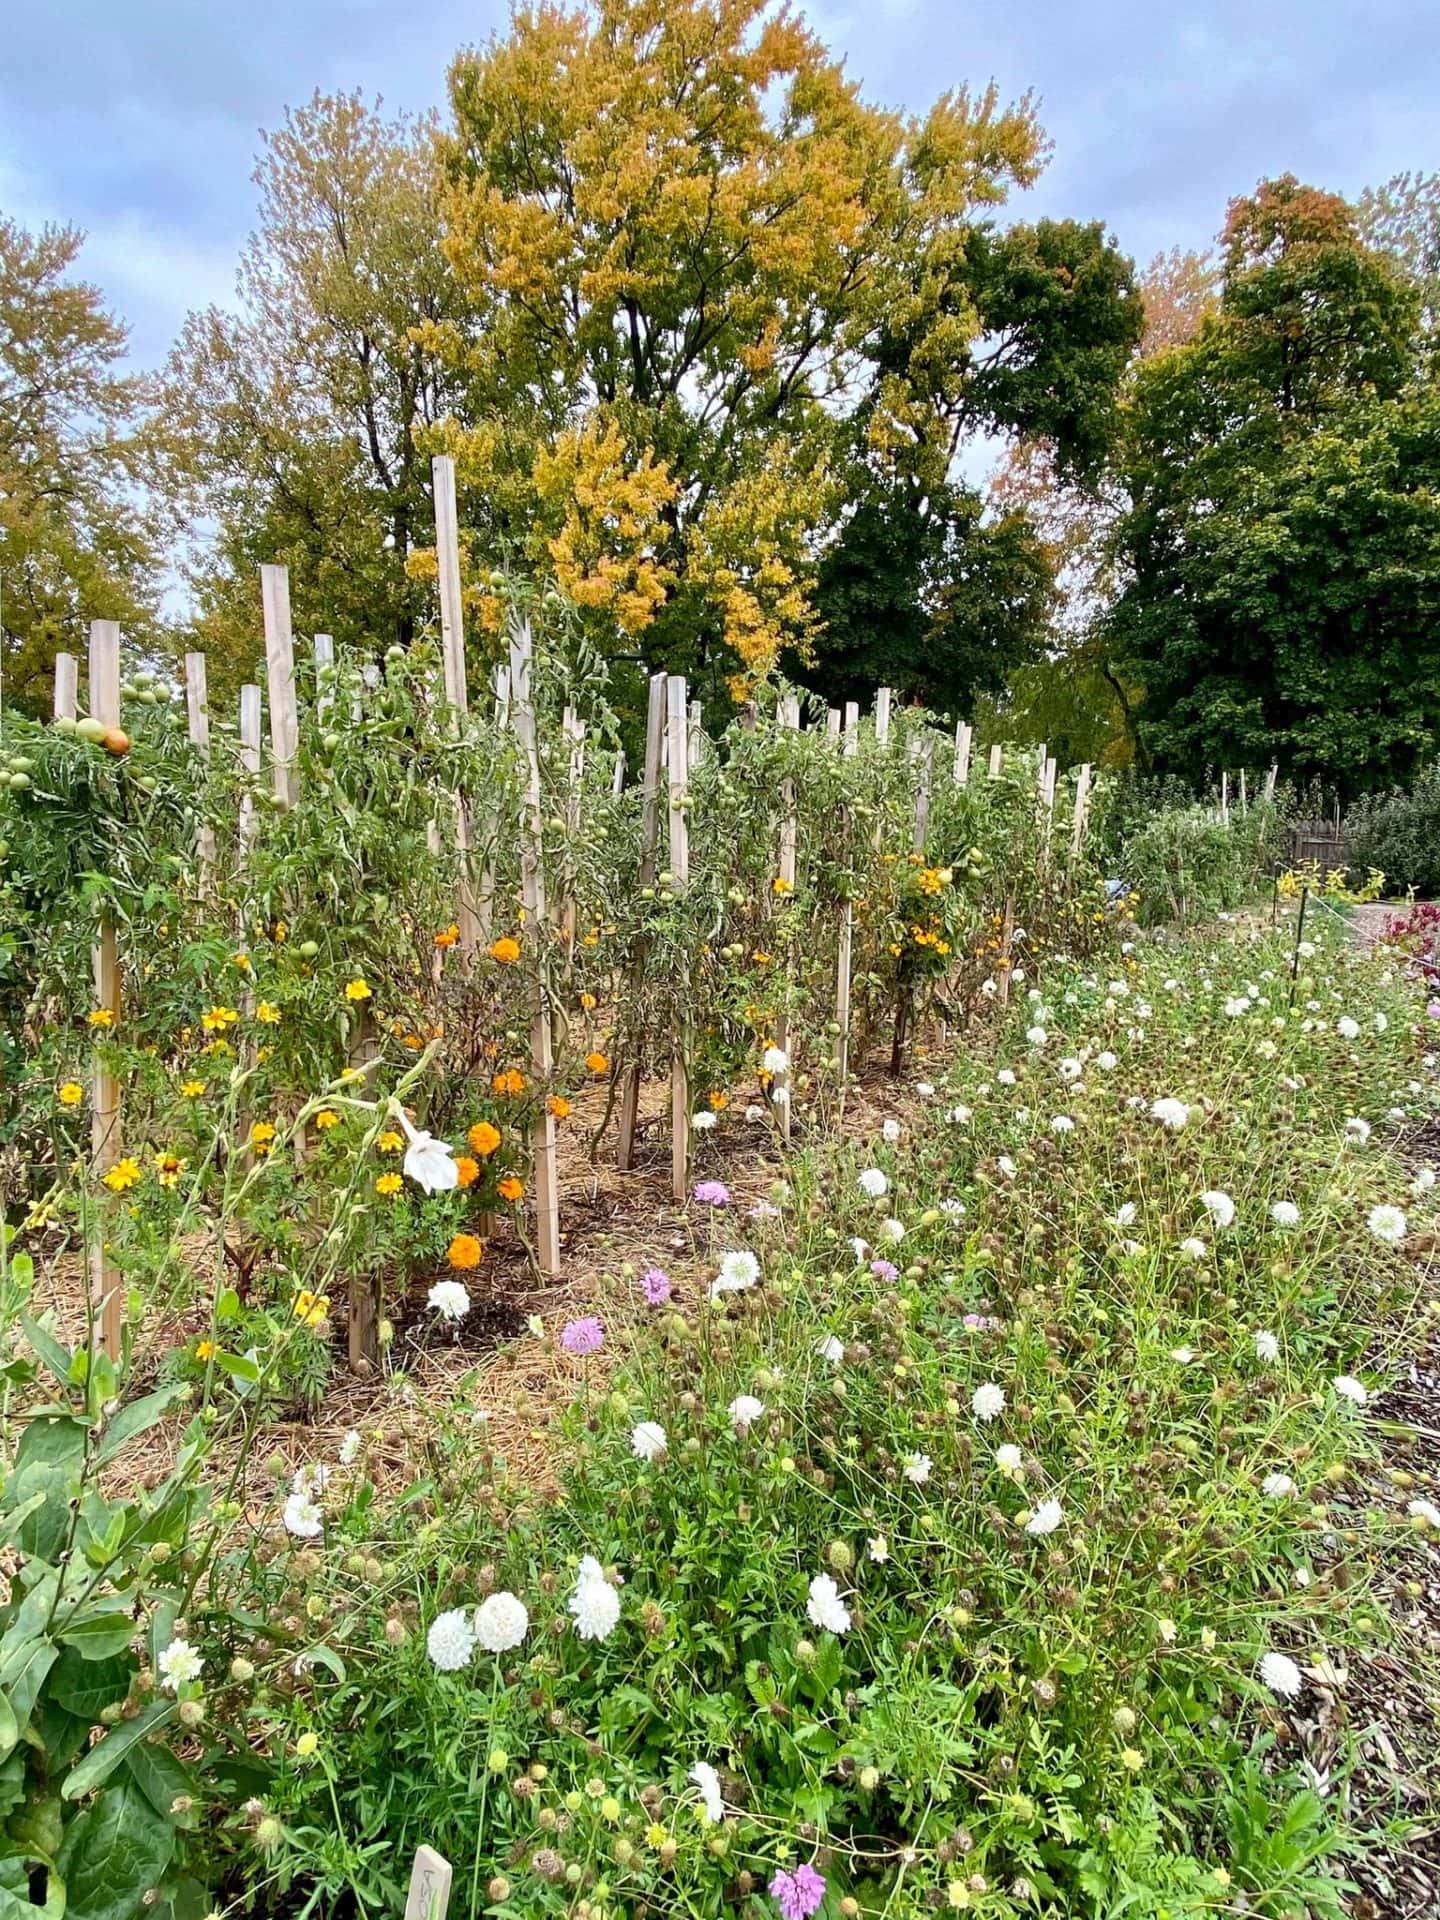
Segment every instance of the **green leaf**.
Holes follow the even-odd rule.
[[[130,1776],[156,1812],[168,1819],[177,1819],[171,1808],[176,1799],[183,1796],[195,1797],[195,1782],[188,1768],[167,1746],[157,1742],[145,1741],[132,1748],[126,1756],[125,1764]],[[194,1810],[184,1818],[182,1824],[193,1825],[197,1816]]]
[[[8,1759],[17,1744],[20,1734],[20,1725],[10,1701],[6,1695],[0,1692],[0,1759]]]
[[[0,1886],[0,1920],[60,1920],[65,1913],[67,1895],[64,1880],[58,1872],[52,1869],[47,1874],[47,1897],[44,1906],[38,1906],[6,1887]]]
[[[100,1659],[71,1646],[62,1654],[51,1682],[50,1696],[70,1712],[96,1723],[103,1709],[125,1698],[137,1663],[133,1656],[119,1652]]]
[[[113,1458],[123,1446],[163,1418],[175,1401],[189,1390],[186,1382],[174,1382],[122,1407],[107,1426],[97,1454],[97,1461],[102,1464]]]
[[[136,1634],[136,1623],[127,1610],[107,1605],[91,1603],[84,1609],[76,1611],[56,1633],[61,1644],[77,1649],[87,1660],[103,1660],[125,1649]]]
[[[15,1472],[10,1484],[12,1488],[27,1470],[38,1466],[63,1471],[77,1471],[84,1457],[86,1422],[73,1415],[48,1415],[33,1419],[27,1424],[16,1453]]]
[[[133,1747],[150,1733],[174,1717],[177,1705],[173,1700],[154,1701],[132,1720],[123,1722],[112,1730],[84,1755],[67,1777],[61,1789],[66,1800],[76,1800],[104,1783]]]
[[[217,1349],[214,1358],[215,1364],[231,1377],[247,1384],[257,1384],[261,1377],[261,1370],[257,1362],[246,1356],[233,1354]]]
[[[21,1315],[21,1323],[27,1339],[39,1358],[62,1385],[70,1385],[71,1354],[53,1335],[28,1315]]]
[[[157,1814],[133,1782],[109,1789],[69,1827],[59,1862],[67,1892],[66,1920],[127,1920],[140,1911],[145,1894],[158,1885],[173,1855],[176,1834],[170,1822]]]
[[[19,1726],[23,1729],[28,1723],[47,1675],[59,1656],[59,1649],[47,1638],[36,1638],[18,1647],[0,1668],[0,1682]]]

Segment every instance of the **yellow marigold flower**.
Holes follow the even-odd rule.
[[[729,1102],[728,1095],[719,1090],[714,1090],[708,1096],[708,1104],[712,1111],[722,1112],[728,1108]]]
[[[319,1131],[329,1131],[340,1124],[340,1115],[332,1109],[325,1108],[316,1112],[314,1116],[314,1124]]]
[[[509,1202],[516,1202],[522,1197],[524,1190],[523,1183],[519,1177],[512,1174],[503,1177],[498,1184],[498,1192],[501,1198]]]
[[[403,1183],[400,1173],[391,1171],[378,1176],[374,1183],[375,1191],[382,1196],[389,1197],[396,1195],[401,1191]]]
[[[501,936],[492,943],[489,949],[490,956],[500,964],[508,965],[516,963],[520,959],[521,950],[519,942],[510,936]]]
[[[772,963],[772,956],[766,951],[757,949],[753,951],[751,957],[753,962],[762,965],[767,965]]]
[[[300,1289],[292,1302],[292,1314],[307,1327],[315,1328],[321,1325],[327,1317],[330,1303],[328,1296],[319,1295],[307,1289]]]
[[[502,1136],[501,1131],[487,1121],[482,1120],[474,1124],[469,1130],[466,1137],[469,1144],[476,1154],[481,1158],[487,1157],[495,1151],[501,1143]]]
[[[434,937],[434,944],[437,949],[445,950],[453,947],[458,943],[459,935],[458,923],[451,923],[450,925],[436,933]]]
[[[88,1024],[95,1028],[106,1029],[112,1027],[115,1021],[114,1011],[108,1007],[99,1007],[92,1010],[87,1016]]]
[[[200,1361],[205,1362],[212,1358],[216,1351],[216,1343],[208,1339],[202,1339],[197,1345],[195,1352],[196,1359]]]
[[[142,1176],[142,1171],[138,1160],[131,1156],[123,1156],[103,1176],[104,1184],[114,1192],[125,1192],[138,1183]]]
[[[458,1155],[455,1161],[458,1187],[463,1190],[473,1185],[479,1175],[479,1166],[476,1160],[466,1155]]]
[[[155,1154],[155,1165],[160,1185],[166,1188],[174,1188],[189,1164],[185,1158],[163,1151]]]
[[[402,1045],[409,1050],[420,1051],[424,1044],[422,1036],[414,1033],[408,1033],[403,1036]]]
[[[58,1087],[57,1096],[61,1104],[68,1107],[79,1105],[84,1100],[84,1087],[77,1081],[67,1081]]]
[[[262,1000],[256,1006],[255,1016],[258,1022],[270,1025],[279,1024],[281,1017],[280,1008],[273,1003]]]
[[[459,1271],[468,1271],[480,1266],[484,1248],[478,1237],[468,1233],[458,1233],[452,1239],[447,1250],[447,1260],[451,1267]]]
[[[237,969],[244,973],[249,973],[253,970],[249,954],[240,951],[233,956],[233,963]]]
[[[202,1017],[202,1026],[205,1031],[211,1033],[221,1033],[228,1027],[235,1024],[239,1018],[238,1011],[222,1005],[214,1005]]]
[[[779,896],[794,892],[793,883],[778,875],[772,883],[774,893]]]
[[[182,1083],[180,1090],[182,1097],[189,1099],[198,1099],[206,1092],[206,1084],[203,1080],[192,1078]]]
[[[555,1119],[562,1120],[568,1117],[571,1111],[571,1106],[569,1100],[562,1096],[554,1095],[548,1099],[547,1104],[548,1111]]]
[[[595,994],[587,992],[582,992],[579,998],[579,1003],[582,1008],[588,1011],[594,1009],[597,1003]]]
[[[344,990],[345,998],[352,1003],[361,1003],[371,998],[371,990],[367,982],[362,978],[356,978],[347,983]]]
[[[249,1137],[250,1144],[256,1153],[262,1155],[268,1152],[276,1136],[276,1126],[268,1121],[257,1121],[251,1125]]]
[[[588,1071],[597,1075],[607,1072],[609,1067],[608,1057],[602,1052],[595,1050],[586,1055],[585,1064]]]
[[[395,1153],[403,1150],[405,1143],[403,1135],[391,1128],[381,1133],[376,1142],[377,1149],[384,1153]]]

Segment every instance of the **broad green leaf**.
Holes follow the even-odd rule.
[[[252,1385],[258,1383],[261,1377],[261,1370],[257,1362],[247,1356],[233,1354],[217,1349],[214,1358],[215,1364],[223,1371],[237,1380]]]
[[[159,1883],[173,1855],[176,1833],[170,1822],[156,1813],[139,1789],[130,1781],[108,1789],[70,1825],[58,1864],[66,1886],[66,1920],[128,1920],[140,1911],[145,1894]]]
[[[128,1611],[109,1605],[90,1603],[72,1615],[57,1631],[57,1637],[64,1646],[76,1648],[88,1660],[102,1660],[122,1651],[136,1634],[136,1623]]]
[[[125,1698],[137,1663],[132,1655],[118,1652],[104,1658],[97,1658],[72,1647],[63,1653],[56,1667],[49,1694],[70,1712],[96,1722],[104,1708]]]
[[[47,1675],[59,1656],[59,1650],[50,1639],[41,1637],[25,1643],[0,1667],[0,1684],[21,1730],[27,1725]]]
[[[5,1694],[0,1693],[0,1759],[8,1759],[20,1738],[20,1724],[9,1699]]]
[[[188,1389],[185,1382],[174,1382],[122,1407],[106,1428],[97,1455],[97,1461],[103,1463],[113,1458],[125,1444],[158,1422]]]
[[[126,1757],[127,1753],[150,1733],[174,1717],[177,1704],[171,1700],[154,1701],[132,1720],[123,1722],[109,1732],[81,1758],[63,1783],[62,1792],[66,1800],[74,1800],[102,1785]]]
[[[71,1354],[51,1333],[27,1315],[21,1315],[21,1323],[27,1339],[37,1355],[62,1385],[70,1384]]]
[[[125,1765],[130,1775],[156,1812],[168,1819],[177,1819],[171,1808],[178,1797],[195,1797],[195,1781],[188,1768],[166,1745],[146,1740],[131,1748],[126,1756]],[[194,1824],[196,1816],[193,1811],[180,1822],[186,1825]]]
[[[31,1468],[40,1466],[66,1471],[77,1471],[84,1457],[86,1423],[78,1417],[69,1415],[49,1415],[32,1419],[26,1426],[18,1447],[12,1486]]]

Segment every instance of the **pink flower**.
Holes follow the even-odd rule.
[[[656,1306],[662,1305],[670,1299],[672,1291],[672,1284],[668,1276],[661,1269],[652,1267],[641,1276],[641,1285],[647,1305]]]
[[[694,1189],[694,1200],[701,1204],[717,1207],[730,1205],[730,1194],[728,1188],[719,1180],[706,1180],[697,1184]]]
[[[783,1920],[808,1920],[824,1902],[826,1888],[824,1878],[811,1864],[803,1863],[791,1871],[779,1869],[770,1881],[769,1890],[776,1901]]]
[[[873,1275],[887,1283],[895,1281],[898,1277],[899,1270],[894,1264],[884,1259],[877,1258],[870,1262],[870,1269]]]
[[[560,1334],[560,1345],[569,1354],[580,1357],[588,1356],[598,1351],[603,1344],[604,1332],[601,1322],[594,1316],[585,1316],[567,1323]]]

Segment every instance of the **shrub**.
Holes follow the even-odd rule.
[[[1362,799],[1347,813],[1346,826],[1349,858],[1353,867],[1383,870],[1390,892],[1412,892],[1424,896],[1440,895],[1440,761],[1431,766],[1409,787]]]

